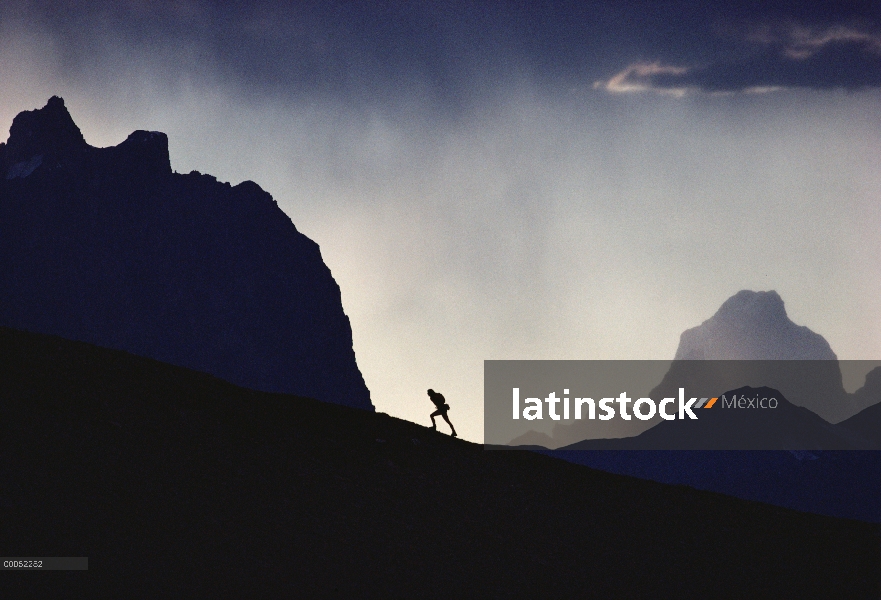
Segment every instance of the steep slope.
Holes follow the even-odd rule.
[[[290,596],[407,597],[610,597],[614,596],[869,597],[879,592],[879,530],[868,524],[809,515],[712,494],[602,473],[532,453],[513,451],[494,452],[391,417],[300,398],[244,390],[203,374],[80,343],[0,328],[0,513],[0,535],[8,554],[23,556],[89,556],[87,573],[8,575],[3,592],[43,597]]]
[[[573,451],[551,451],[545,453],[577,464],[609,472],[670,484],[717,492],[740,498],[808,512],[881,524],[881,451],[699,451],[577,450]]]
[[[185,175],[172,173],[165,134],[138,130],[115,148],[93,148],[86,143],[60,98],[52,97],[44,108],[19,114],[13,121],[8,142],[0,145],[0,325],[51,334],[123,350],[216,375],[243,386],[266,391],[290,393],[372,410],[369,393],[355,361],[350,323],[342,308],[340,292],[315,243],[300,233],[267,193],[250,181],[233,187],[196,172]]]

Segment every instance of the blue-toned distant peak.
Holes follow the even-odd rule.
[[[805,326],[796,325],[788,318],[783,300],[776,291],[758,291],[742,290],[725,301],[714,315],[699,326],[686,330],[681,336],[675,359],[738,360],[836,360],[836,356],[825,339]]]
[[[785,323],[788,319],[784,302],[778,293],[773,290],[756,292],[748,290],[742,290],[725,301],[718,310],[714,318],[738,320],[746,319],[763,320],[773,323]]]

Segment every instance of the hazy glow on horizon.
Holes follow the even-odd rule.
[[[268,190],[301,231],[317,242],[342,291],[343,305],[352,323],[356,356],[377,410],[427,425],[432,407],[424,391],[430,387],[443,392],[452,406],[451,419],[464,439],[482,441],[483,359],[672,359],[682,331],[710,317],[724,300],[741,289],[778,290],[792,320],[822,334],[842,359],[881,359],[881,122],[877,121],[881,92],[788,91],[758,95],[704,96],[613,95],[585,84],[551,91],[525,76],[476,95],[467,112],[439,117],[415,90],[405,90],[398,103],[355,106],[318,99],[249,96],[206,71],[203,78],[170,80],[162,74],[163,61],[133,56],[108,78],[64,77],[50,47],[0,30],[0,72],[5,83],[0,103],[0,128],[5,132],[18,112],[43,106],[50,95],[61,95],[88,142],[97,146],[117,145],[134,129],[164,130],[169,136],[172,167],[179,172],[198,170],[234,184],[249,178]]]

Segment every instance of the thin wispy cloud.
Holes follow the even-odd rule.
[[[765,25],[751,29],[744,40],[754,48],[742,58],[689,65],[666,64],[661,60],[634,63],[607,79],[595,82],[594,87],[615,94],[648,92],[679,97],[701,93],[765,93],[797,88],[828,89],[881,88],[881,33],[852,26],[834,25],[821,28],[789,23],[778,26]]]
[[[795,60],[804,60],[812,57],[826,48],[836,45],[851,45],[866,52],[881,55],[881,32],[867,30],[852,26],[836,25],[823,28],[810,27],[798,24],[792,23],[777,27],[764,26],[757,29],[749,35],[748,39],[767,46],[780,47],[786,56]]]
[[[682,96],[688,91],[686,87],[677,87],[661,88],[653,85],[652,78],[657,75],[667,74],[675,76],[680,76],[685,74],[690,70],[686,67],[679,67],[661,64],[660,62],[646,63],[639,62],[633,64],[606,81],[598,81],[594,83],[594,89],[601,89],[615,94],[652,91],[662,94],[677,96]]]

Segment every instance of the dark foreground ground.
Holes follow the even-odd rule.
[[[878,598],[881,591],[881,539],[877,525],[807,514],[710,493],[604,473],[530,452],[492,451],[391,417],[295,397],[249,392],[208,376],[125,354],[53,338],[0,329],[0,544],[3,556],[89,556],[88,572],[0,572],[2,597],[128,597],[582,597],[645,596]]]

